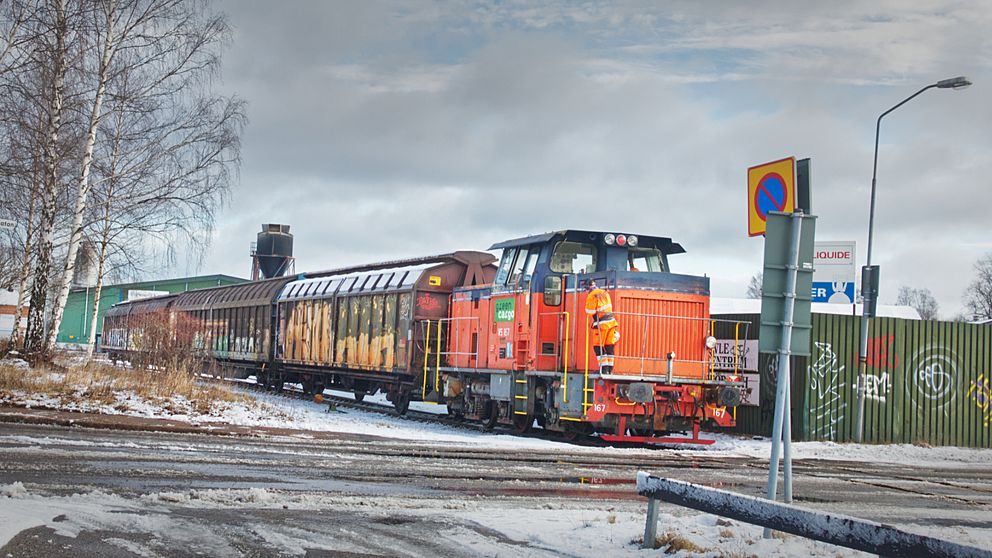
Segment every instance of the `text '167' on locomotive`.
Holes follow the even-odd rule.
[[[184,314],[183,326],[194,328],[192,348],[231,375],[256,377],[259,382],[280,390],[285,382],[302,384],[307,392],[319,393],[328,388],[351,391],[359,398],[382,391],[402,414],[413,399],[447,405],[449,414],[482,422],[487,428],[506,423],[523,432],[534,425],[569,436],[597,435],[607,440],[653,443],[710,443],[699,437],[700,427],[731,428],[744,384],[736,370],[716,370],[714,352],[716,337],[746,339],[745,324],[709,319],[709,278],[671,273],[668,258],[685,250],[668,238],[609,232],[565,230],[506,241],[489,248],[503,251],[499,261],[487,252],[468,251],[338,269],[201,290],[114,305],[104,316],[103,349],[122,359],[141,349],[143,316],[153,313]],[[608,293],[620,332],[611,373],[600,372],[596,356],[597,337],[585,308],[592,281]]]

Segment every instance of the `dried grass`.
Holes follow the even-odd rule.
[[[674,554],[678,552],[685,551],[700,554],[706,552],[706,550],[685,537],[671,531],[656,537],[654,549],[664,549],[665,554]]]
[[[195,411],[202,414],[209,411],[212,401],[234,402],[247,400],[246,396],[234,392],[226,386],[201,383],[195,374],[185,369],[158,370],[150,369],[123,369],[100,363],[91,363],[85,365],[68,367],[64,372],[45,367],[20,368],[9,366],[0,366],[0,398],[11,398],[15,392],[58,399],[62,403],[88,403],[120,406],[116,404],[118,392],[131,392],[143,400],[165,402],[166,408],[174,397],[180,396],[192,403]]]
[[[71,404],[105,405],[124,412],[133,400],[143,401],[176,414],[209,414],[214,402],[240,402],[248,399],[245,395],[236,393],[224,385],[199,382],[198,374],[203,368],[203,362],[193,349],[193,332],[198,331],[196,320],[183,314],[171,315],[163,310],[135,316],[130,325],[134,331],[129,342],[134,350],[130,357],[133,368],[125,369],[98,362],[83,363],[71,354],[55,354],[42,362],[59,362],[52,365],[39,364],[33,367],[0,367],[0,400],[13,400],[15,391],[34,400],[47,398],[56,399],[61,408]]]

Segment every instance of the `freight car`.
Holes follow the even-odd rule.
[[[669,238],[596,231],[565,230],[501,242],[489,249],[503,251],[499,264],[489,252],[462,252],[319,272],[116,305],[105,321],[105,338],[128,336],[119,319],[155,307],[193,315],[199,328],[196,347],[233,375],[255,374],[260,382],[279,390],[285,382],[299,382],[309,394],[332,388],[352,391],[359,400],[369,393],[383,392],[401,414],[413,399],[446,404],[450,414],[480,421],[489,429],[502,422],[524,432],[535,424],[568,437],[594,433],[612,441],[707,443],[698,436],[702,425],[734,426],[733,409],[740,401],[740,377],[714,371],[712,351],[717,330],[736,324],[719,324],[709,319],[709,279],[670,272],[669,257],[685,250]],[[596,367],[583,286],[592,279],[609,292],[622,331],[614,372],[605,375]],[[124,343],[110,349],[123,353],[135,349]],[[668,433],[691,432],[691,437],[670,437]]]

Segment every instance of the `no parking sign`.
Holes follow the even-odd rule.
[[[795,207],[795,182],[796,166],[794,156],[748,168],[748,228],[749,236],[755,236],[764,235],[766,230],[766,218],[769,211],[778,211],[788,213],[793,212]]]

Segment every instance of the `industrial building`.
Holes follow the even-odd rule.
[[[221,274],[109,285],[103,286],[97,320],[97,336],[101,333],[103,316],[107,309],[119,302],[191,290],[246,282],[246,279]],[[58,344],[85,344],[89,335],[95,292],[93,287],[77,287],[72,289],[68,297],[57,339]]]

